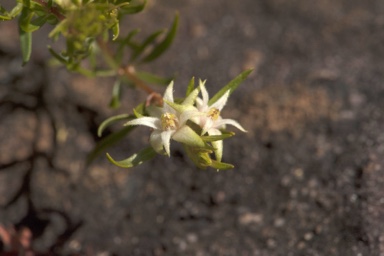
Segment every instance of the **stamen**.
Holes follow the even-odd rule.
[[[220,111],[216,108],[213,108],[209,110],[207,114],[207,116],[211,118],[211,119],[215,121],[216,120],[218,119],[220,115]]]
[[[171,130],[176,129],[177,125],[177,119],[175,115],[170,113],[163,113],[161,117],[161,121],[162,129],[165,130]]]

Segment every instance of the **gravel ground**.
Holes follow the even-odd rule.
[[[0,223],[6,225],[29,226],[35,235],[34,248],[42,253],[49,250],[58,254],[103,255],[306,255],[384,255],[384,100],[384,1],[336,0],[311,1],[305,0],[241,0],[237,1],[166,0],[151,2],[147,11],[132,18],[122,30],[133,24],[147,31],[168,26],[177,10],[181,18],[178,36],[170,51],[155,63],[143,68],[161,75],[176,75],[175,95],[182,95],[191,76],[207,79],[208,90],[212,94],[246,68],[253,67],[254,72],[233,95],[223,112],[225,116],[236,119],[249,131],[245,134],[238,133],[225,144],[224,160],[235,164],[236,169],[229,171],[200,170],[193,166],[179,147],[173,147],[172,158],[160,157],[131,170],[123,170],[109,164],[103,156],[86,168],[84,159],[99,139],[95,135],[98,124],[108,116],[129,111],[144,94],[130,90],[125,96],[122,108],[117,111],[106,108],[113,81],[106,79],[90,80],[44,64],[43,60],[47,57],[43,31],[36,34],[32,61],[24,68],[20,68],[21,58],[16,42],[15,23],[0,23],[0,206]],[[133,135],[108,151],[118,159],[125,157],[145,144],[147,132],[135,131]]]

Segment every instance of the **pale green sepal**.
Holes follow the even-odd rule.
[[[202,152],[200,149],[191,147],[185,145],[185,149],[189,158],[191,159],[198,168],[204,169],[212,164],[212,161],[208,153]]]
[[[164,102],[176,111],[180,113],[182,113],[186,111],[194,110],[196,108],[191,105],[184,105],[175,103],[164,99]]]
[[[234,167],[234,165],[227,163],[219,162],[214,160],[210,161],[212,162],[210,166],[210,167],[214,168],[218,170],[224,170],[233,169]]]
[[[101,137],[102,133],[106,127],[118,121],[124,120],[132,118],[134,118],[134,116],[126,114],[120,114],[122,115],[117,115],[109,118],[102,122],[98,129],[97,135],[100,137]]]
[[[253,70],[254,69],[248,69],[240,74],[232,80],[218,92],[209,100],[208,105],[210,106],[223,96],[227,91],[229,91],[229,95],[239,86],[242,81],[244,81]]]
[[[149,160],[153,158],[156,154],[155,150],[151,147],[148,147],[126,159],[119,161],[114,160],[108,153],[106,154],[109,161],[116,165],[117,166],[124,168],[128,168],[142,164],[144,162]]]
[[[223,154],[223,140],[217,140],[219,141],[215,141],[211,142],[213,147],[215,148],[214,151],[215,156],[216,160],[216,161],[221,162]]]
[[[188,105],[190,106],[194,104],[197,97],[199,93],[200,89],[198,86],[197,88],[196,88],[191,92],[189,94],[184,100],[182,103],[182,105]]]
[[[219,135],[203,136],[201,136],[202,139],[207,142],[210,142],[222,140],[229,138],[235,135],[235,133],[231,132],[228,133]]]
[[[175,132],[172,137],[173,140],[180,142],[189,146],[205,148],[207,146],[206,145],[199,135],[194,132],[190,127],[185,125]]]

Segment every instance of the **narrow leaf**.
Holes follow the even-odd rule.
[[[32,33],[30,32],[26,32],[20,29],[19,30],[20,38],[21,48],[23,60],[23,66],[28,62],[31,56],[32,46]]]
[[[133,109],[134,114],[136,118],[142,117],[144,116],[145,108],[145,104],[143,103],[141,103]]]
[[[134,154],[128,158],[120,161],[115,161],[107,152],[107,156],[108,160],[117,166],[124,168],[128,168],[142,164],[142,163],[151,159],[155,157],[156,153],[154,149],[151,147],[147,147],[139,152],[135,154]]]
[[[97,144],[94,149],[90,152],[87,158],[87,165],[91,163],[94,159],[108,148],[115,144],[125,137],[128,134],[136,127],[134,126],[127,126],[117,132],[111,134],[104,138],[99,142]]]
[[[9,15],[13,18],[17,16],[22,10],[23,9],[23,5],[22,3],[18,3],[10,12]]]
[[[210,167],[214,168],[218,170],[224,170],[233,169],[234,167],[234,165],[228,163],[220,162],[214,160],[213,159]]]
[[[114,41],[118,38],[120,30],[119,28],[119,24],[118,22],[111,28],[112,30],[113,36],[112,40]]]
[[[120,80],[116,80],[116,82],[114,84],[112,92],[112,96],[111,100],[109,104],[110,107],[115,109],[119,107],[120,105],[121,93],[122,89],[121,88],[121,84]]]
[[[133,14],[140,12],[144,9],[147,3],[147,0],[144,0],[142,4],[136,5],[129,5],[119,8],[119,13],[120,15]]]
[[[235,89],[239,86],[242,81],[244,81],[253,70],[254,69],[250,69],[243,72],[236,77],[232,80],[218,92],[209,100],[208,105],[212,105],[214,103],[219,99],[229,90],[229,95],[231,95]]]
[[[8,20],[12,19],[12,18],[5,8],[0,5],[0,19],[3,20]]]
[[[179,20],[179,16],[180,15],[176,14],[174,21],[169,31],[163,41],[161,42],[156,46],[154,48],[148,55],[148,56],[143,59],[142,62],[149,62],[157,58],[167,50],[171,44],[176,34],[176,33],[178,26]]]
[[[155,75],[150,73],[144,72],[137,72],[136,75],[142,80],[148,83],[153,84],[163,85],[165,86],[169,84],[173,79],[174,78],[165,78],[158,76]]]
[[[201,136],[202,139],[207,142],[211,142],[215,141],[222,140],[232,137],[235,133],[228,133],[226,134],[217,135],[205,136]]]
[[[135,61],[144,51],[148,46],[149,45],[153,43],[160,35],[164,33],[164,30],[160,30],[160,31],[155,32],[146,38],[142,44],[136,49],[134,51],[131,57],[131,61]]]
[[[67,59],[63,57],[58,53],[53,50],[49,45],[48,48],[48,49],[52,56],[60,62],[64,64],[68,63],[67,62]]]
[[[195,79],[193,76],[189,83],[187,89],[186,93],[186,97],[194,90],[195,86]]]
[[[109,118],[107,119],[99,126],[97,134],[100,137],[105,129],[107,127],[113,123],[123,120],[126,120],[130,118],[135,118],[131,115],[125,114],[120,114],[122,115],[117,115]]]

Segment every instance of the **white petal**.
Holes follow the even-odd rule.
[[[161,129],[161,124],[159,118],[151,117],[139,117],[141,118],[134,119],[125,123],[125,126],[140,125],[142,125],[150,127],[154,129]]]
[[[209,97],[208,91],[206,89],[205,84],[206,80],[202,81],[200,79],[199,84],[201,91],[202,95],[203,105],[206,106],[208,105]]]
[[[190,110],[185,111],[180,115],[179,120],[179,126],[181,126],[189,120],[189,119],[196,120],[195,116],[196,117],[199,117],[205,115],[205,114],[198,111],[196,110],[198,109],[192,109]]]
[[[227,101],[229,96],[230,91],[228,90],[224,95],[213,104],[209,107],[211,108],[215,108],[219,110],[220,112],[226,104]]]
[[[196,101],[196,106],[199,111],[205,111],[204,106],[203,100],[201,98],[197,98]]]
[[[206,118],[206,120],[204,126],[202,128],[202,134],[200,135],[204,135],[207,131],[213,127],[214,123],[212,119],[210,118]]]
[[[150,143],[153,148],[156,152],[160,154],[164,154],[164,147],[161,136],[162,131],[158,130],[156,130],[152,132],[150,136]]]
[[[238,122],[232,119],[222,119],[222,120],[215,122],[214,127],[217,128],[221,128],[223,126],[228,124],[234,126],[240,130],[244,132],[247,132]]]
[[[170,156],[170,141],[172,134],[176,131],[170,130],[169,131],[165,131],[161,132],[161,137],[162,143],[164,147],[165,151],[168,156]]]
[[[163,99],[167,101],[174,102],[173,95],[173,84],[174,84],[172,80],[166,89],[165,93],[164,94]]]

